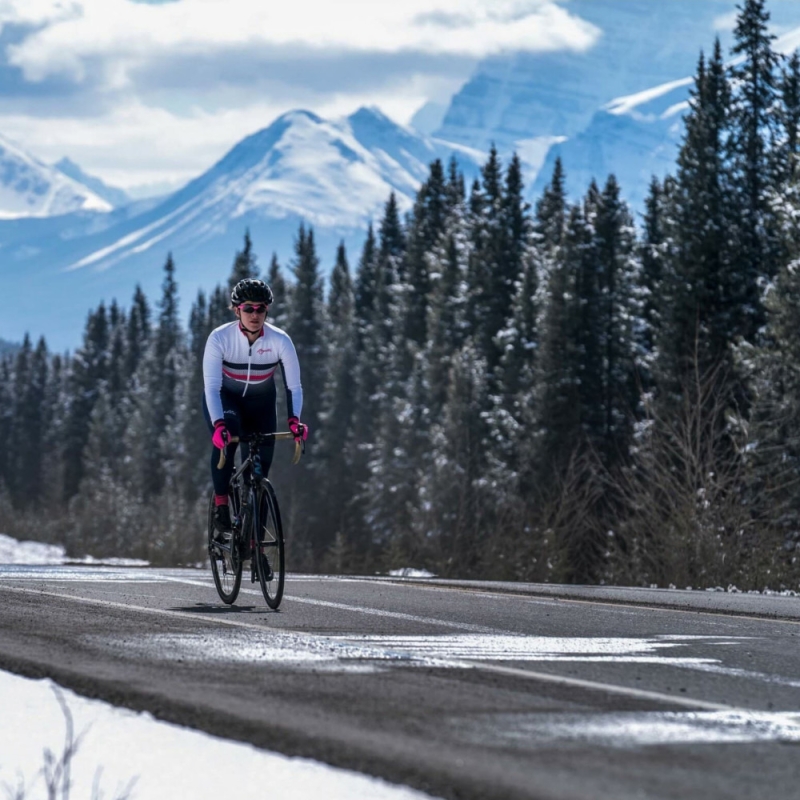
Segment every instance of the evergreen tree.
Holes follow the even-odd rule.
[[[621,200],[619,187],[613,174],[608,179],[600,199],[595,224],[595,232],[600,273],[601,308],[603,316],[600,340],[602,346],[604,426],[600,451],[608,468],[625,461],[638,404],[638,389],[636,381],[635,343],[636,325],[642,314],[636,288],[639,279],[640,266],[636,256],[636,242],[633,222],[626,204]]]
[[[183,411],[181,405],[184,398],[181,383],[186,361],[183,336],[178,317],[178,289],[175,277],[175,265],[170,253],[165,263],[158,319],[151,338],[148,352],[140,362],[135,383],[134,410],[128,432],[128,442],[132,458],[131,465],[133,484],[141,494],[141,498],[151,500],[160,494],[169,480],[175,480],[178,471],[174,459],[184,445],[180,440],[180,426],[178,421]]]
[[[291,304],[288,285],[285,279],[276,254],[273,253],[265,280],[273,292],[274,300],[269,313],[269,321],[279,328],[284,329],[287,323],[288,315],[288,310]]]
[[[430,303],[430,319],[428,325],[430,334],[427,350],[429,401],[432,418],[437,418],[446,401],[449,369],[453,355],[462,347],[467,335],[467,312],[466,283],[467,265],[469,261],[469,244],[465,231],[453,227],[434,254],[436,268],[434,286]]]
[[[231,291],[240,280],[259,277],[259,272],[257,264],[257,260],[252,248],[252,241],[250,235],[249,228],[244,233],[244,244],[242,250],[236,252],[232,269],[228,282],[228,290]]]
[[[72,358],[67,390],[69,397],[62,443],[63,457],[70,467],[65,470],[64,481],[65,500],[71,498],[78,490],[84,471],[84,460],[83,456],[91,415],[102,385],[107,380],[109,334],[108,321],[105,305],[101,303],[97,310],[89,315],[82,345]]]
[[[356,490],[353,477],[353,436],[356,411],[353,400],[355,359],[354,292],[344,242],[337,249],[336,261],[331,276],[327,307],[329,358],[320,416],[320,430],[317,437],[317,457],[314,467],[318,475],[319,496],[325,510],[319,516],[319,530],[314,537],[319,542],[321,550],[330,550],[336,541],[346,542],[352,521],[351,502]]]
[[[140,361],[148,346],[150,333],[150,310],[147,298],[138,284],[134,294],[132,306],[127,319],[126,352],[123,373],[127,376],[133,376],[136,372]]]
[[[775,146],[779,136],[778,84],[777,71],[779,57],[771,48],[775,37],[768,30],[769,15],[765,7],[765,0],[743,0],[734,31],[733,61],[730,70],[733,91],[730,114],[731,126],[728,142],[731,174],[731,196],[735,203],[734,218],[738,228],[738,241],[731,267],[738,292],[735,300],[743,316],[732,336],[741,335],[751,341],[764,321],[764,313],[760,295],[762,280],[774,277],[778,267],[778,247],[775,221],[770,205],[771,198],[777,190],[777,178],[782,166],[776,163],[780,150]]]
[[[207,339],[212,330],[210,323],[209,309],[205,293],[200,290],[190,312],[188,335],[186,395],[184,402],[185,410],[180,419],[181,435],[183,442],[183,451],[181,461],[181,489],[187,502],[192,503],[208,484],[207,456],[209,449],[209,434],[202,410],[204,390],[203,359]]]
[[[48,355],[44,340],[40,339],[35,351],[27,334],[21,348],[17,351],[14,363],[12,435],[11,441],[18,443],[8,455],[13,465],[10,484],[13,500],[18,507],[25,508],[41,501],[44,429],[43,402],[46,390]]]
[[[683,387],[696,368],[704,372],[728,360],[728,343],[738,334],[745,333],[744,316],[743,279],[733,266],[738,239],[730,202],[724,149],[728,120],[729,89],[725,78],[719,43],[709,67],[701,54],[686,123],[685,136],[678,159],[678,172],[669,215],[672,220],[668,234],[672,242],[664,267],[659,314],[658,358],[655,367],[661,403],[669,406],[679,402]]]
[[[780,533],[787,552],[792,553],[800,536],[800,503],[796,489],[800,474],[800,377],[796,368],[800,360],[800,271],[796,260],[782,269],[767,296],[768,322],[763,340],[757,348],[744,344],[738,348],[739,361],[747,377],[753,405],[749,421],[742,422],[745,439],[742,444],[749,467],[747,500],[765,535],[774,529]]]
[[[782,177],[783,181],[791,181],[797,176],[797,164],[800,153],[800,54],[795,50],[783,71],[780,87],[782,98],[782,120],[784,132],[784,142],[778,163],[783,165]]]
[[[295,260],[293,269],[296,283],[293,291],[289,331],[296,348],[302,372],[304,399],[303,418],[314,431],[318,426],[320,406],[325,370],[326,351],[324,338],[325,322],[324,294],[312,228],[308,230],[301,224],[295,244]]]
[[[562,162],[559,156],[555,162],[553,174],[550,182],[545,189],[541,198],[536,205],[534,227],[534,232],[538,242],[546,249],[548,254],[562,245],[567,219],[567,206],[565,186],[565,176]]]

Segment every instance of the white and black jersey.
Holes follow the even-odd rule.
[[[299,365],[294,345],[286,332],[266,322],[259,338],[252,345],[241,329],[238,320],[218,327],[210,334],[206,344],[203,361],[203,369],[206,405],[212,422],[223,418],[223,409],[220,394],[223,390],[242,397],[248,397],[272,393],[275,372],[280,366],[286,388],[288,417],[300,417],[302,409],[302,391]]]

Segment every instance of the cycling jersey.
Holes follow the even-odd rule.
[[[203,370],[206,402],[211,422],[223,419],[223,408],[220,394],[221,390],[243,397],[265,396],[265,402],[274,389],[274,373],[280,365],[286,389],[288,417],[300,417],[303,400],[299,365],[294,345],[286,332],[268,323],[264,325],[260,337],[251,345],[246,335],[240,328],[238,320],[218,327],[210,334],[206,344],[203,361]]]

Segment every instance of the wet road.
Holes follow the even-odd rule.
[[[269,612],[256,586],[246,584],[234,608],[219,603],[209,573],[200,571],[49,567],[0,567],[0,669],[50,678],[85,695],[153,713],[157,717],[293,755],[307,756],[407,784],[445,798],[799,798],[800,790],[800,599],[707,593],[573,588],[563,597],[557,588],[436,584],[290,575],[281,612]]]

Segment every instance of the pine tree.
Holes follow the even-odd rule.
[[[89,314],[83,343],[72,359],[67,391],[69,399],[62,445],[65,460],[73,466],[65,472],[64,481],[65,500],[71,498],[78,490],[84,471],[84,460],[83,456],[91,415],[102,385],[107,378],[109,337],[108,320],[105,305],[101,303],[97,310]]]
[[[581,323],[580,312],[580,299],[577,292],[583,254],[588,244],[586,222],[582,209],[577,205],[570,208],[564,239],[564,245],[549,275],[541,337],[541,356],[537,364],[538,370],[536,406],[537,411],[536,454],[535,464],[537,469],[536,483],[545,496],[559,474],[564,471],[582,439],[581,429],[582,413],[580,386],[583,355],[578,337]]]
[[[733,61],[729,71],[733,87],[730,116],[731,124],[728,142],[731,174],[731,196],[735,203],[734,218],[738,228],[738,240],[732,267],[738,292],[735,300],[743,315],[733,335],[741,335],[751,341],[765,320],[760,287],[763,280],[774,277],[778,268],[778,247],[774,218],[770,205],[770,198],[777,189],[777,177],[781,168],[776,162],[780,150],[776,147],[779,123],[777,73],[779,58],[771,47],[775,37],[768,30],[769,15],[765,7],[765,0],[743,0],[734,31]]]
[[[667,232],[673,246],[666,254],[659,311],[660,328],[657,340],[658,358],[654,367],[660,390],[660,403],[669,406],[679,402],[683,387],[697,367],[702,373],[728,360],[728,343],[745,332],[744,277],[733,267],[738,240],[729,195],[725,150],[728,122],[729,89],[724,73],[720,48],[717,42],[713,59],[708,68],[701,54],[686,123],[686,132],[679,156],[675,189],[668,215],[672,220]]]
[[[308,230],[301,224],[295,244],[295,260],[293,268],[296,283],[292,295],[291,314],[288,329],[296,348],[301,367],[304,395],[303,417],[313,430],[318,428],[320,404],[325,371],[326,350],[324,338],[325,322],[324,293],[312,228]]]
[[[34,351],[27,333],[14,361],[14,379],[12,428],[13,434],[11,440],[18,444],[9,455],[13,465],[11,480],[12,497],[19,508],[27,508],[33,503],[41,503],[40,494],[42,487],[44,430],[43,401],[45,396],[48,366],[48,354],[44,340],[40,339]]]
[[[435,277],[430,306],[430,316],[428,327],[430,332],[426,358],[428,369],[429,404],[432,417],[437,418],[445,404],[449,379],[449,367],[454,354],[462,347],[467,335],[467,299],[465,295],[467,267],[469,260],[469,244],[465,231],[456,225],[451,228],[441,244],[434,253]]]
[[[640,355],[640,371],[642,387],[646,392],[652,388],[651,370],[657,338],[659,338],[662,318],[661,299],[665,269],[665,260],[668,237],[666,219],[669,190],[665,188],[657,178],[653,177],[651,181],[646,199],[640,253],[642,268],[641,288],[643,297],[641,334],[639,339]]]
[[[638,405],[638,389],[636,381],[635,340],[637,323],[641,315],[640,305],[636,290],[640,272],[640,265],[636,256],[636,240],[632,217],[625,203],[621,200],[619,187],[613,174],[608,179],[600,199],[595,224],[595,232],[600,273],[601,306],[603,315],[601,336],[604,392],[603,401],[605,416],[601,452],[606,466],[610,468],[625,461]]]
[[[175,481],[178,469],[173,460],[184,444],[179,441],[182,392],[181,382],[186,361],[183,336],[178,317],[178,289],[175,277],[175,266],[171,253],[165,261],[158,320],[152,334],[148,351],[140,362],[135,383],[134,409],[127,437],[132,456],[131,467],[133,484],[144,499],[151,500],[160,494],[169,480]]]
[[[183,452],[181,458],[181,490],[187,502],[191,504],[208,485],[207,457],[210,445],[208,441],[209,435],[202,410],[204,389],[203,358],[206,342],[212,330],[210,323],[208,304],[205,293],[201,289],[192,307],[189,318],[185,410],[180,419]]]
[[[752,400],[751,419],[743,421],[745,440],[741,442],[749,468],[747,501],[765,536],[776,529],[781,537],[774,545],[785,545],[785,552],[793,553],[800,538],[800,508],[796,488],[800,475],[800,377],[796,369],[800,360],[800,270],[796,260],[781,270],[767,297],[768,321],[763,341],[756,348],[743,343],[738,349],[738,357],[747,377]]]
[[[289,309],[291,302],[288,286],[275,253],[273,253],[265,280],[273,292],[274,300],[269,312],[270,316],[269,321],[279,328],[284,329],[287,323]]]
[[[319,530],[314,536],[322,550],[330,550],[338,539],[341,546],[349,541],[348,533],[352,523],[350,505],[356,490],[353,478],[353,434],[356,418],[353,394],[355,359],[354,292],[344,242],[337,249],[336,261],[331,276],[327,307],[329,353],[327,374],[322,399],[315,468],[318,477],[319,497],[324,510],[319,516]]]
[[[779,164],[783,165],[782,177],[784,181],[793,181],[797,174],[797,164],[800,153],[800,54],[796,50],[790,57],[782,75],[780,86],[782,98],[782,121],[784,132],[784,142],[782,150],[779,156]]]
[[[244,233],[244,244],[242,250],[236,252],[230,276],[228,282],[229,293],[240,280],[246,279],[259,278],[259,273],[256,256],[253,251],[249,228]]]
[[[132,306],[127,319],[126,352],[124,367],[124,375],[133,376],[136,372],[140,361],[148,346],[150,333],[150,310],[147,298],[138,284],[134,294]]]
[[[559,156],[555,162],[553,174],[550,182],[545,189],[541,198],[536,205],[534,227],[534,232],[538,241],[547,250],[547,256],[562,245],[567,221],[567,207],[563,164]]]
[[[488,527],[484,523],[484,495],[480,489],[480,481],[483,474],[487,436],[485,414],[488,410],[485,388],[486,363],[475,344],[468,340],[453,360],[446,403],[439,419],[432,425],[430,470],[422,484],[421,508],[425,509],[423,523],[435,549],[441,572],[445,575],[464,577],[481,574],[482,556],[486,549]]]

